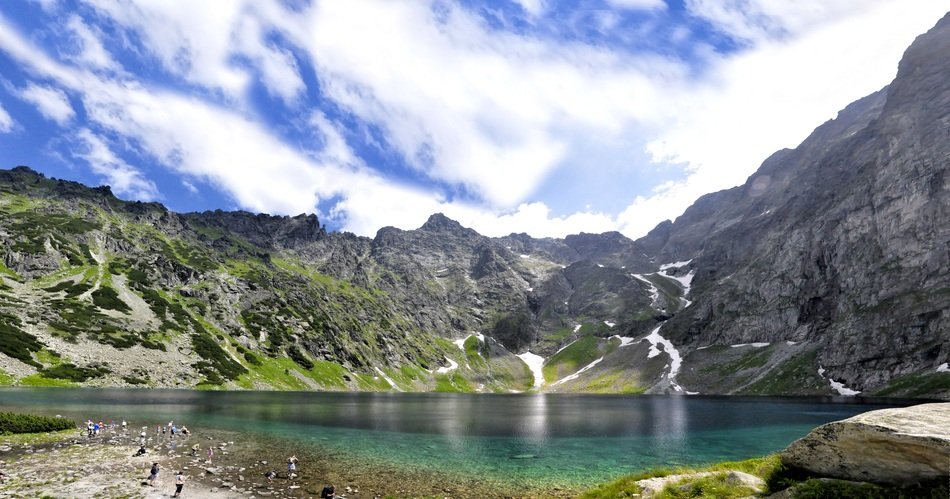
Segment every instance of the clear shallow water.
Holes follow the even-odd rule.
[[[661,466],[698,464],[760,456],[780,450],[820,424],[900,403],[830,399],[645,396],[405,394],[277,392],[215,392],[121,389],[0,389],[0,409],[62,415],[76,419],[128,420],[135,426],[164,424],[173,419],[194,429],[238,431],[252,442],[273,449],[334,456],[334,460],[361,466],[472,477],[502,483],[536,486],[588,487],[636,471]]]

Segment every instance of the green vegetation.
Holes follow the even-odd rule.
[[[475,392],[474,386],[459,373],[458,370],[456,370],[444,375],[435,375],[436,386],[435,391],[438,392]]]
[[[600,376],[590,381],[583,391],[592,393],[631,394],[641,394],[645,392],[648,387],[644,385],[640,385],[633,373],[625,371],[614,371],[604,375]]]
[[[595,336],[584,336],[548,359],[542,369],[546,382],[551,383],[562,377],[573,373],[592,362],[606,353],[608,342]]]
[[[762,395],[778,395],[790,393],[794,393],[802,387],[807,380],[816,377],[817,368],[817,351],[813,350],[796,356],[772,370],[765,376],[744,390],[743,393]]]
[[[44,345],[40,343],[35,336],[26,332],[21,329],[22,324],[20,319],[10,314],[0,312],[0,352],[8,356],[19,360],[34,367],[39,368],[43,366],[33,359],[32,353],[40,351]]]
[[[77,382],[82,382],[113,372],[105,366],[97,365],[86,367],[78,367],[71,363],[64,363],[46,368],[39,371],[40,375],[46,378],[55,379],[62,379]]]
[[[0,434],[18,434],[29,433],[52,432],[76,428],[76,426],[73,421],[60,417],[52,417],[37,415],[23,414],[8,412],[0,412]]]
[[[21,386],[46,387],[73,387],[78,385],[74,382],[69,380],[57,378],[48,378],[39,373],[27,376],[18,380],[17,384]]]
[[[721,478],[728,471],[739,471],[751,474],[762,478],[773,492],[781,489],[772,489],[771,484],[785,471],[778,454],[735,462],[725,462],[699,468],[689,467],[657,469],[623,477],[615,481],[600,486],[584,493],[581,497],[586,499],[638,497],[642,491],[636,482],[644,479],[676,475],[709,472],[724,472],[723,475],[712,475],[708,477],[691,479],[667,487],[654,497],[668,499],[686,497],[730,498],[735,497],[747,497],[753,495],[748,488],[727,483]]]
[[[749,369],[757,368],[766,365],[772,354],[773,346],[761,348],[754,348],[737,359],[732,361],[714,365],[704,369],[704,371],[717,373],[721,376],[727,376]]]
[[[891,396],[895,395],[910,396],[920,396],[924,395],[950,391],[950,372],[924,372],[911,374],[892,380],[887,386],[875,392],[874,395],[879,396]]]
[[[233,380],[248,372],[246,368],[236,361],[212,339],[204,334],[196,333],[191,335],[192,343],[195,353],[206,360],[198,362],[192,365],[207,379],[207,384],[223,385],[224,379]]]
[[[93,303],[101,309],[108,309],[126,313],[131,311],[130,307],[123,301],[119,298],[118,294],[113,288],[101,285],[96,291],[92,292]]]
[[[309,370],[314,368],[314,365],[312,361],[306,357],[296,345],[290,345],[287,349],[287,353],[291,359],[303,368]]]
[[[704,467],[663,468],[626,476],[588,491],[579,497],[587,499],[638,497],[642,492],[636,481],[651,478],[709,472],[717,474],[685,479],[668,485],[654,497],[660,499],[697,498],[727,498],[750,497],[755,495],[751,489],[727,480],[728,471],[745,472],[763,479],[766,486],[765,495],[772,494],[791,488],[788,498],[797,499],[861,499],[865,498],[880,499],[945,499],[950,491],[945,479],[926,482],[914,487],[906,488],[825,479],[821,479],[801,470],[789,468],[782,464],[778,453],[765,457],[733,462],[723,462]]]

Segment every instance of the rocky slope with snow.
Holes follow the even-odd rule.
[[[950,23],[946,18],[909,48],[892,85],[847,107],[795,149],[774,153],[743,186],[703,196],[677,220],[663,223],[638,241],[614,232],[539,239],[522,234],[490,239],[438,213],[415,231],[384,227],[372,238],[325,231],[315,216],[278,217],[240,212],[172,213],[159,204],[120,201],[108,190],[45,177],[25,167],[0,172],[0,383],[28,385],[62,384],[180,386],[281,389],[607,392],[950,396],[950,292],[948,170],[950,163],[950,62]]]

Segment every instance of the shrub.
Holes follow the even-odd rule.
[[[38,371],[42,376],[48,378],[65,379],[77,382],[83,382],[96,377],[111,373],[111,370],[103,366],[78,367],[70,363],[64,363]]]
[[[296,345],[290,345],[287,350],[289,356],[299,365],[305,369],[309,370],[313,368],[314,366],[313,362],[306,358],[300,350]]]
[[[36,433],[58,431],[72,429],[76,427],[73,421],[60,417],[54,417],[6,412],[0,412],[0,434]]]

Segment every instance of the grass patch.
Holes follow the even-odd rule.
[[[771,371],[764,377],[748,387],[743,393],[762,395],[780,395],[794,392],[802,387],[804,382],[817,376],[817,350],[795,356]]]
[[[21,386],[44,387],[74,387],[78,384],[70,380],[55,378],[49,378],[38,373],[36,374],[30,375],[20,379],[17,384]]]
[[[916,373],[904,376],[891,381],[886,387],[875,392],[874,395],[879,396],[888,396],[897,395],[917,397],[918,396],[930,395],[950,391],[950,373],[946,372],[926,372],[922,373]]]
[[[582,367],[592,362],[600,357],[601,353],[599,347],[601,342],[600,338],[593,336],[584,336],[563,349],[550,358],[545,364],[542,369],[543,374],[546,382],[552,383],[561,377],[575,372]]]
[[[435,392],[459,392],[466,393],[475,391],[474,386],[458,372],[458,369],[448,374],[435,376],[436,385]]]
[[[734,361],[713,365],[703,370],[706,371],[711,371],[723,376],[728,376],[744,370],[756,368],[766,365],[772,354],[772,346],[762,348],[755,348]]]
[[[600,499],[632,497],[639,497],[642,489],[635,483],[640,480],[675,475],[705,472],[732,471],[740,471],[760,477],[768,484],[776,473],[780,473],[784,468],[777,453],[769,456],[739,461],[718,463],[704,467],[659,468],[629,475],[595,488],[584,493],[580,497],[586,499]],[[732,494],[728,490],[720,489],[718,484],[712,483],[707,483],[691,490],[699,495],[662,495],[666,490],[656,497],[744,497],[752,495],[746,488],[745,495],[714,495],[718,494]],[[718,492],[711,494],[701,492],[704,490]]]

